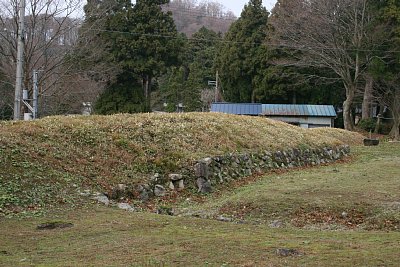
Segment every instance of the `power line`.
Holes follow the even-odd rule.
[[[307,46],[309,47],[281,44],[269,44],[266,42],[252,42],[236,41],[220,39],[195,38],[191,37],[187,37],[186,40],[193,41],[211,42],[224,43],[242,44],[259,45],[267,45],[267,47],[286,49],[293,49],[301,51],[307,51],[313,49],[332,51],[363,52],[382,52],[382,50],[374,49],[350,49],[333,48],[318,46]],[[113,30],[97,29],[87,29],[90,31],[104,32],[120,34],[124,34],[136,36],[142,36],[163,38],[170,39],[177,39],[175,40],[182,39],[178,36],[169,35],[153,33],[149,33],[129,32]],[[400,53],[400,50],[388,50],[387,53]]]

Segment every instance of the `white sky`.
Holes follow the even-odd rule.
[[[246,4],[250,1],[248,0],[212,0],[220,3],[228,10],[232,11],[238,17],[239,17],[244,6]],[[267,9],[269,12],[273,8],[277,0],[263,0],[263,4]],[[82,1],[82,8],[86,2],[87,1]],[[137,1],[133,0],[131,1],[134,3]],[[201,0],[197,1],[201,3]],[[83,15],[83,10],[82,13]]]
[[[235,15],[239,17],[242,10],[245,4],[246,4],[250,1],[248,0],[213,0],[219,2],[223,5],[229,10],[230,10],[235,13]],[[273,8],[276,2],[276,0],[263,0],[263,4],[267,9],[269,12]]]

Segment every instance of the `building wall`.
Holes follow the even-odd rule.
[[[333,127],[333,122],[332,118],[328,117],[295,117],[275,116],[265,116],[268,118],[285,122],[297,125],[303,128],[307,128],[326,127]]]

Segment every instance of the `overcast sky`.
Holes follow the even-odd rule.
[[[246,4],[250,1],[248,0],[212,0],[210,1],[222,3],[221,4],[226,8],[226,11],[229,10],[233,12],[238,17],[239,17],[244,6]],[[263,4],[267,9],[269,12],[273,8],[277,0],[263,0]],[[85,0],[82,5],[83,6],[86,2]],[[132,2],[134,3],[137,1],[133,0]],[[197,1],[201,3],[201,0]],[[83,15],[83,10],[82,13]]]
[[[250,1],[248,0],[214,0],[217,1],[224,5],[227,9],[232,11],[234,12],[236,16],[240,16],[240,14],[245,4],[246,4]],[[267,9],[269,11],[273,8],[276,2],[276,0],[263,0],[263,3],[264,5]]]

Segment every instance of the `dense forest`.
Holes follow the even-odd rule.
[[[134,5],[128,0],[89,0],[84,7],[84,19],[80,21],[73,42],[67,45],[51,47],[52,51],[43,62],[48,62],[51,55],[58,63],[47,70],[47,79],[41,86],[60,99],[56,108],[48,110],[42,114],[66,113],[75,110],[82,101],[94,102],[95,113],[108,114],[123,112],[176,111],[178,106],[187,111],[208,111],[211,101],[284,103],[333,104],[340,113],[344,129],[353,130],[356,122],[368,129],[379,131],[381,119],[373,118],[379,113],[392,135],[399,139],[400,115],[400,2],[395,0],[278,0],[272,11],[267,11],[260,0],[250,0],[244,7],[238,19],[217,2],[198,2],[194,0],[138,0]],[[10,83],[7,56],[11,50],[0,41],[2,46],[0,52],[1,67],[0,80],[1,96],[0,103],[3,114],[7,113],[11,97],[6,97],[5,88],[10,91]],[[2,28],[7,28],[5,17],[2,13]],[[29,77],[26,81],[26,87],[30,88]]]

